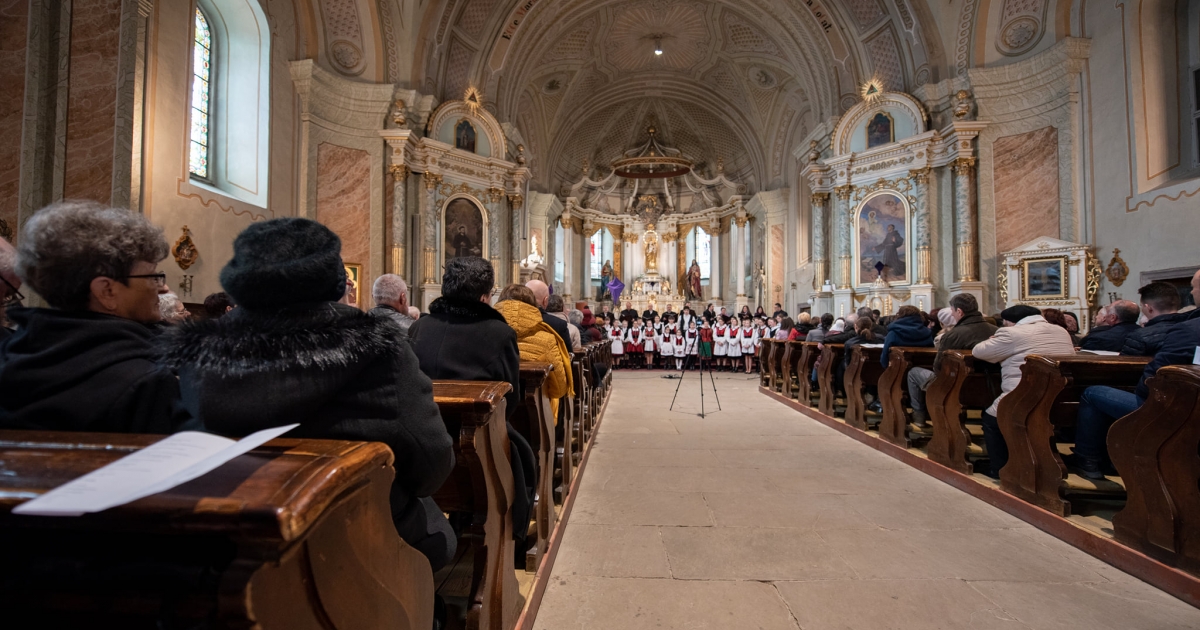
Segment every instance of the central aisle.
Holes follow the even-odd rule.
[[[677,381],[659,379],[659,372],[617,372],[609,404],[594,445],[536,623],[538,630],[747,629],[783,630],[941,628],[962,630],[1200,628],[1200,611],[1012,517],[757,393],[757,380],[743,375],[719,375],[716,382],[724,411],[700,419],[696,374],[687,375],[674,412],[667,412]],[[716,409],[708,389],[705,408]]]

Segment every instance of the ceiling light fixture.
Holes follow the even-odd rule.
[[[661,38],[657,37],[655,39],[655,45],[654,54],[657,56],[662,56],[663,52],[661,44]]]

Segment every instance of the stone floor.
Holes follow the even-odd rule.
[[[756,381],[741,375],[717,375],[722,411],[699,419],[699,395],[695,373],[684,380],[674,412],[668,410],[677,381],[659,379],[660,372],[617,372],[613,392],[580,487],[535,628],[547,630],[620,629],[927,629],[1135,629],[1200,628],[1200,611],[1008,515],[757,393]],[[715,401],[706,389],[705,407],[711,412]]]

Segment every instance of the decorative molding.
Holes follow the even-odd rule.
[[[846,184],[844,185],[835,187],[834,191],[838,198],[843,201],[849,201],[855,188],[853,185]]]
[[[1119,287],[1123,284],[1129,273],[1129,269],[1125,262],[1119,255],[1120,250],[1114,247],[1113,256],[1105,270],[1105,275],[1115,287]]]
[[[185,224],[182,228],[182,234],[171,249],[171,253],[181,270],[186,270],[192,266],[199,257],[199,252],[195,245],[188,227]]]

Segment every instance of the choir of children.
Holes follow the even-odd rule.
[[[703,365],[719,371],[743,371],[748,374],[757,369],[757,358],[761,339],[774,337],[778,327],[773,318],[752,316],[747,309],[735,319],[728,315],[716,315],[707,310],[705,315],[697,315],[687,308],[679,313],[668,311],[661,316],[617,320],[612,313],[604,313],[602,329],[612,344],[612,351],[616,369],[698,369]]]

